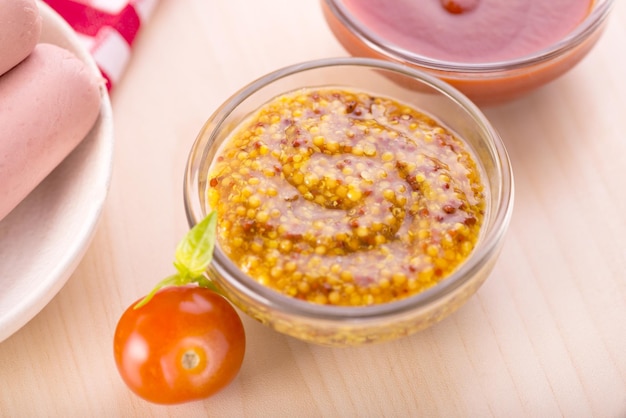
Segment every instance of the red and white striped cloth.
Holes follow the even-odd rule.
[[[110,90],[120,79],[130,59],[132,45],[142,24],[149,18],[158,0],[43,0],[72,26],[93,56],[103,75],[107,80],[107,86]]]

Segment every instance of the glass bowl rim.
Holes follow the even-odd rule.
[[[184,179],[184,202],[187,219],[190,226],[195,225],[204,215],[198,198],[199,174],[195,169],[197,162],[205,156],[208,149],[213,145],[215,136],[226,119],[246,99],[262,88],[282,79],[298,73],[331,67],[354,66],[385,70],[411,77],[431,87],[463,108],[486,133],[486,142],[495,158],[495,165],[499,176],[499,209],[493,216],[492,228],[483,232],[478,246],[458,269],[431,288],[400,300],[365,306],[344,306],[322,305],[300,300],[283,294],[263,285],[241,272],[216,243],[210,269],[223,277],[235,278],[228,281],[231,286],[250,299],[268,308],[287,314],[311,319],[335,321],[376,320],[427,307],[471,280],[476,272],[489,262],[501,243],[511,218],[514,200],[514,181],[509,156],[499,135],[482,112],[472,101],[451,85],[423,71],[400,64],[380,59],[352,57],[338,57],[313,60],[287,66],[269,73],[249,83],[229,97],[207,120],[197,135],[189,154]]]
[[[581,44],[600,28],[607,19],[615,0],[592,0],[591,10],[584,20],[578,24],[574,30],[553,45],[515,59],[489,62],[467,63],[434,59],[408,50],[395,45],[369,31],[355,19],[343,4],[342,0],[322,0],[332,14],[348,31],[354,35],[369,49],[387,58],[426,69],[446,73],[484,75],[492,73],[501,73],[519,70],[545,63],[563,55]]]

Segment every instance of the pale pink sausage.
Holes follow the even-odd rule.
[[[0,76],[16,65],[28,56],[39,40],[42,24],[42,20],[35,0],[0,0]]]
[[[67,50],[48,44],[38,44],[29,56],[18,65],[0,77],[0,219],[4,218],[21,201],[82,141],[95,123],[100,111],[100,88],[102,81],[86,65]]]

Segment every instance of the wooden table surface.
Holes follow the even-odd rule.
[[[347,55],[326,26],[317,1],[264,0],[161,0],[136,42],[130,66],[112,94],[116,139],[112,185],[98,230],[81,264],[57,296],[29,323],[0,345],[0,417],[147,417],[151,416],[376,417],[626,417],[626,133],[626,1],[617,1],[606,32],[594,50],[567,75],[523,99],[484,111],[502,135],[512,160],[516,181],[516,206],[504,249],[492,275],[474,297],[454,315],[418,334],[397,341],[359,348],[331,349],[311,345],[281,335],[245,317],[248,347],[242,370],[232,385],[206,401],[171,407],[152,405],[131,394],[117,374],[112,355],[112,334],[123,309],[171,272],[174,248],[187,229],[182,197],[183,173],[189,149],[205,119],[237,89],[256,78],[279,67],[311,59]]]

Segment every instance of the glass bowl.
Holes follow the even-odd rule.
[[[351,55],[389,60],[423,70],[451,84],[479,105],[494,105],[518,98],[559,77],[575,66],[591,49],[601,36],[614,0],[594,0],[588,14],[571,32],[545,48],[513,58],[508,58],[497,61],[475,62],[457,62],[461,59],[437,59],[414,52],[406,45],[402,47],[382,35],[380,29],[374,31],[371,26],[355,16],[344,0],[321,0],[322,10],[329,27],[337,39]],[[443,26],[441,34],[449,28]],[[486,36],[493,36],[491,31]],[[457,2],[461,4],[469,2]]]
[[[190,227],[195,225],[211,211],[207,201],[208,175],[212,162],[230,133],[251,113],[276,96],[305,87],[339,86],[389,97],[410,105],[434,117],[466,142],[473,153],[481,171],[486,194],[486,211],[479,239],[469,258],[451,275],[427,290],[402,300],[369,306],[347,307],[315,304],[284,295],[259,283],[240,271],[217,244],[207,275],[233,304],[254,318],[280,332],[309,342],[330,346],[351,346],[387,340],[410,334],[436,323],[456,310],[477,290],[490,273],[497,259],[511,215],[513,203],[513,178],[508,155],[498,134],[478,108],[468,99],[446,83],[423,72],[382,60],[349,57],[313,61],[291,66],[271,73],[251,83],[236,93],[214,112],[202,128],[189,154],[184,183],[184,203]]]

